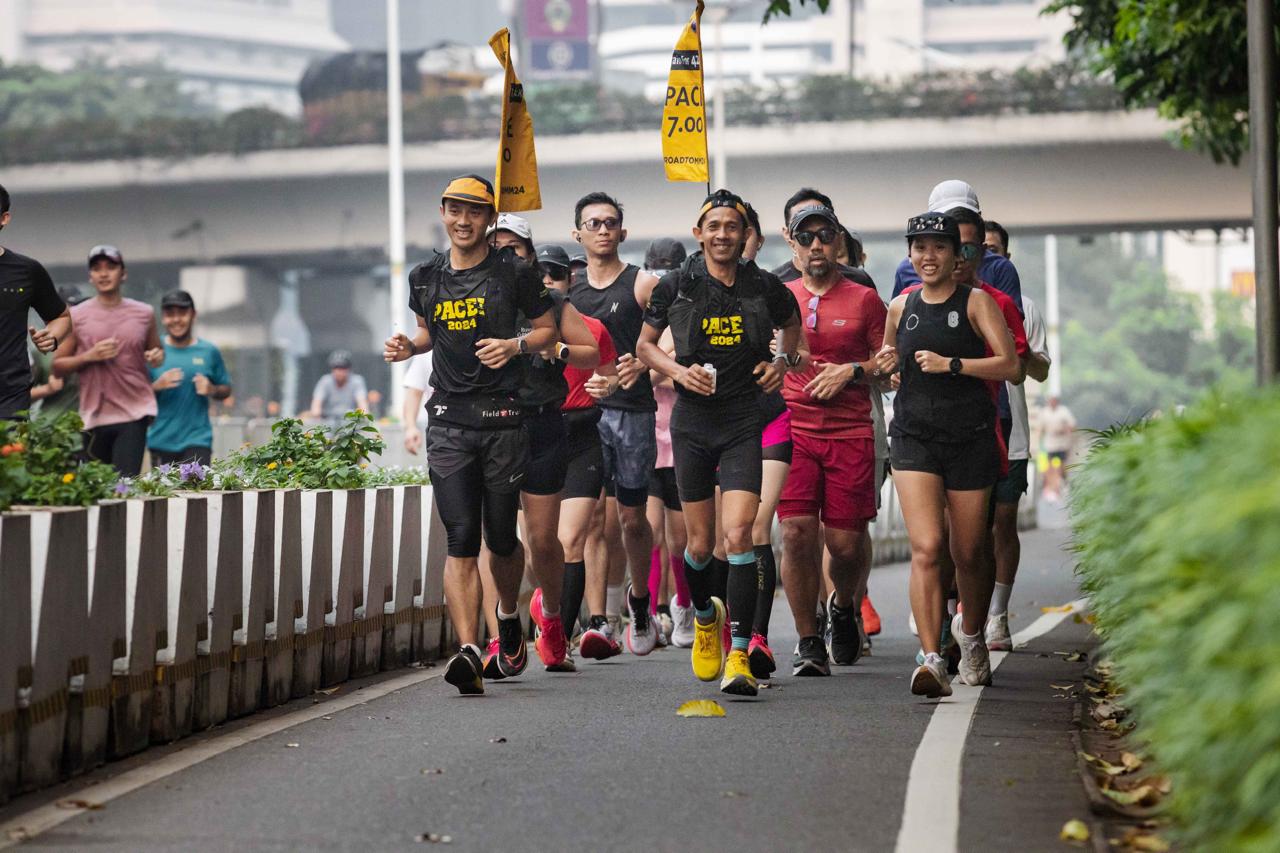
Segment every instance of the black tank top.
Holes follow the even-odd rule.
[[[564,377],[565,363],[558,359],[549,362],[539,354],[517,357],[524,361],[523,380],[518,392],[518,400],[524,409],[557,408],[563,405],[568,393],[568,384]],[[565,296],[554,288],[547,290],[553,302],[553,309],[556,326],[560,328]],[[520,317],[520,335],[526,335],[532,331],[532,325],[522,313]]]
[[[611,337],[618,355],[628,353],[634,356],[639,336],[643,327],[643,309],[636,301],[635,284],[640,268],[634,265],[627,265],[614,281],[605,288],[592,287],[588,282],[585,269],[575,277],[570,288],[570,301],[582,314],[596,318],[605,326]],[[598,403],[603,408],[637,411],[656,411],[656,404],[647,370],[630,389],[621,389]]]
[[[984,432],[993,433],[995,407],[987,382],[976,378],[949,374],[925,374],[915,360],[916,351],[930,351],[947,358],[984,358],[988,352],[985,342],[968,321],[967,308],[972,288],[958,285],[953,294],[941,304],[928,304],[922,297],[922,289],[908,293],[897,328],[897,347],[901,369],[901,386],[894,400],[890,434],[908,436],[923,440],[957,442],[969,441]]]

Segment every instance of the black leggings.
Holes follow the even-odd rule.
[[[484,542],[492,553],[500,557],[510,556],[518,546],[517,523],[520,495],[518,490],[498,492],[484,486],[484,474],[480,460],[476,459],[455,473],[442,477],[433,473],[432,484],[440,516],[447,533],[448,555],[452,557],[475,557],[479,555],[482,529]]]
[[[153,418],[149,416],[136,421],[101,426],[88,430],[87,451],[91,459],[111,464],[124,477],[136,477],[140,474],[146,443],[147,431]]]

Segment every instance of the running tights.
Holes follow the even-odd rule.
[[[432,484],[440,516],[447,533],[449,556],[457,558],[478,557],[482,536],[492,553],[500,557],[510,556],[518,546],[517,529],[517,514],[519,507],[519,491],[497,492],[485,486],[481,461],[476,459],[449,476],[432,475]]]

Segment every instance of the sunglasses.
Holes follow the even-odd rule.
[[[976,243],[963,243],[960,247],[960,257],[967,262],[971,262],[977,259],[982,253],[984,247]]]
[[[622,221],[618,218],[610,217],[603,219],[589,219],[582,222],[580,227],[585,230],[591,232],[596,232],[602,229],[609,231],[613,231],[619,229]]]
[[[815,296],[810,298],[807,305],[809,313],[805,324],[808,329],[813,330],[817,328],[818,316],[819,297]]]
[[[570,271],[566,268],[557,264],[544,263],[539,265],[543,274],[557,281],[561,281],[565,280],[569,277]]]
[[[817,231],[799,231],[793,234],[793,238],[801,247],[808,247],[812,245],[815,239],[819,240],[823,245],[830,245],[836,240],[837,232],[831,228],[823,228]]]

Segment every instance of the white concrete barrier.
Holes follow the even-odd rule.
[[[301,529],[299,492],[293,490],[273,493],[275,502],[273,533],[272,564],[274,591],[272,615],[266,627],[264,705],[271,707],[287,702],[292,696],[295,621],[302,613],[301,588]]]
[[[111,737],[109,747],[111,757],[119,758],[147,748],[154,702],[153,690],[157,652],[168,645],[166,626],[167,606],[168,511],[170,502],[164,498],[126,501],[125,572],[125,646],[121,655],[114,658],[112,664]]]
[[[442,656],[446,618],[443,581],[444,566],[447,553],[447,536],[437,508],[433,490],[429,485],[422,488],[422,514],[424,541],[421,553],[421,593],[414,596],[414,658],[420,660],[435,660]]]
[[[333,570],[333,493],[329,491],[305,491],[298,493],[300,600],[303,612],[294,618],[294,661],[291,694],[295,699],[308,695],[321,686],[325,615],[332,602],[331,586]]]
[[[365,505],[366,490],[333,491],[333,571],[331,583],[332,598],[326,610],[322,666],[322,682],[327,687],[343,682],[350,676],[352,647],[357,609],[363,606],[363,553]]]
[[[391,573],[394,589],[384,608],[383,648],[382,669],[392,669],[408,665],[413,659],[414,599],[421,591],[423,540],[422,488],[418,486],[392,488],[393,547]]]
[[[277,493],[269,491],[243,492],[243,521],[241,579],[242,622],[233,635],[231,682],[228,715],[235,718],[262,708],[266,633],[268,623],[274,622],[274,533]]]
[[[208,578],[208,502],[203,496],[180,496],[168,500],[167,539],[167,570],[166,645],[157,651],[151,736],[152,742],[169,742],[188,735],[194,730],[197,656],[197,644],[208,636],[207,590]]]
[[[193,728],[198,731],[223,722],[228,718],[232,665],[233,637],[243,624],[242,581],[244,502],[241,492],[226,493],[206,493],[205,580],[205,610],[207,617],[205,636],[196,642],[196,672],[193,708]]]
[[[363,602],[357,610],[351,669],[351,677],[368,675],[378,671],[381,663],[382,632],[385,603],[392,599],[391,578],[391,564],[396,532],[393,528],[392,494],[389,488],[365,489],[361,555]]]

